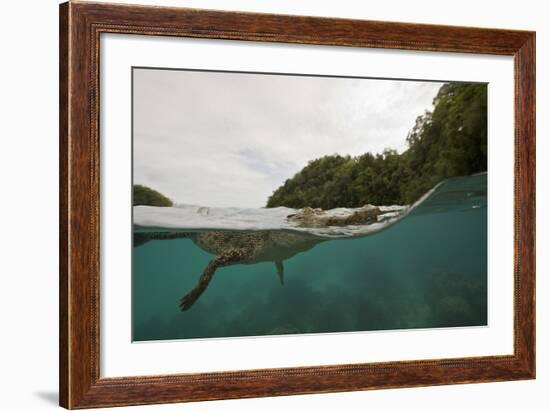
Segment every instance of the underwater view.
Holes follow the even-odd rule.
[[[164,221],[185,224],[184,216],[188,216],[189,228],[135,226],[135,239],[147,238],[146,233],[181,233],[181,237],[135,241],[133,261],[133,341],[360,331],[487,325],[487,173],[446,179],[411,208],[391,209],[389,218],[375,224],[290,230],[286,219],[276,217],[290,215],[293,209],[283,208],[252,210],[209,210],[203,207],[160,208],[143,206],[135,207],[133,220],[149,224],[164,213]],[[200,236],[208,233],[228,234],[227,244],[239,246],[239,241],[258,234],[263,243],[265,261],[236,264],[218,268],[209,285],[191,308],[182,312],[178,305],[182,296],[194,288],[201,275],[214,256],[200,241]],[[275,262],[282,260],[285,276],[280,278]],[[264,226],[253,230],[254,222],[263,222]]]

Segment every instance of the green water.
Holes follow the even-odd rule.
[[[450,179],[442,183],[430,197],[403,219],[383,231],[366,237],[328,240],[285,261],[285,283],[281,286],[274,264],[266,262],[248,265],[237,265],[220,268],[204,293],[188,311],[181,312],[178,306],[180,298],[193,287],[212,256],[187,239],[152,241],[134,249],[133,264],[133,341],[198,338],[404,329],[487,325],[487,175],[478,175]]]

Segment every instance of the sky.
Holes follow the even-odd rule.
[[[163,193],[177,203],[216,207],[263,207],[271,193],[305,166],[311,160],[330,154],[359,155],[366,152],[379,153],[388,148],[405,151],[407,133],[413,127],[416,117],[432,109],[432,101],[443,83],[414,81],[214,72],[135,68],[133,75],[133,126],[134,184],[143,184]]]

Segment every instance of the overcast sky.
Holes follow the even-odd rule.
[[[406,137],[417,116],[432,108],[432,101],[442,83],[405,81],[233,73],[201,72],[170,70],[134,69],[134,183],[146,185],[163,193],[178,203],[220,207],[264,207],[268,196],[287,179],[303,168],[311,160],[328,154],[357,155],[367,152],[378,153],[385,148],[392,148],[402,152],[406,147]]]

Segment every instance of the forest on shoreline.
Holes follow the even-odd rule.
[[[441,87],[433,101],[433,109],[417,117],[416,122],[406,138],[408,148],[401,154],[389,148],[378,154],[367,153],[354,157],[335,154],[322,157],[311,161],[299,172],[274,191],[267,201],[267,207],[284,206],[294,208],[311,207],[327,209],[339,207],[358,207],[368,204],[380,205],[411,204],[439,182],[449,177],[469,175],[487,170],[487,84],[447,83]]]
[[[159,192],[146,186],[137,184],[133,186],[133,200],[132,205],[134,206],[141,205],[163,207],[169,207],[173,206],[172,200],[167,197]]]

